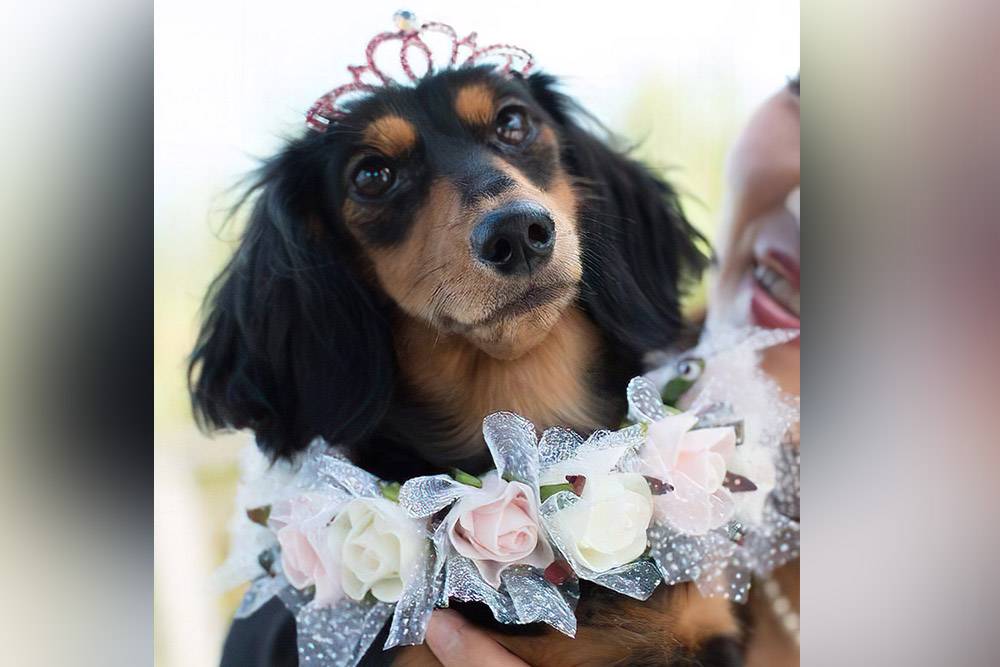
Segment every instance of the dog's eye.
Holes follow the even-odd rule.
[[[358,193],[365,197],[376,198],[386,193],[395,181],[395,174],[389,165],[382,158],[370,157],[362,161],[355,170],[352,179],[354,187]]]
[[[519,145],[527,138],[530,128],[529,121],[525,108],[517,106],[509,106],[499,112],[496,122],[496,135],[500,141],[509,145]]]

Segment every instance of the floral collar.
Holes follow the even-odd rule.
[[[220,571],[223,586],[252,581],[236,615],[245,618],[277,595],[296,617],[300,658],[313,664],[352,667],[358,663],[387,622],[390,630],[384,648],[422,643],[431,611],[455,599],[485,603],[499,622],[513,624],[543,622],[570,636],[574,636],[581,578],[640,600],[648,599],[658,586],[693,581],[703,594],[745,602],[753,575],[762,576],[798,556],[797,467],[787,465],[781,438],[798,419],[798,406],[758,369],[759,350],[789,340],[795,333],[752,329],[715,336],[628,385],[629,420],[616,431],[599,431],[584,439],[566,428],[549,428],[539,436],[530,421],[507,411],[486,416],[482,431],[496,468],[479,478],[459,470],[390,484],[353,465],[341,450],[318,438],[298,460],[269,465],[252,446],[245,456],[230,556]],[[795,519],[786,514],[792,484],[795,490]]]

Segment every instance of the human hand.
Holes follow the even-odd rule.
[[[515,656],[485,632],[473,626],[453,610],[439,609],[432,613],[425,639],[427,645],[444,667],[468,667],[473,664],[479,667],[529,667],[527,663]]]

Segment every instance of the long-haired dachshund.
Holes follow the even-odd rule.
[[[353,104],[346,116],[323,133],[309,131],[264,165],[252,190],[257,199],[240,246],[209,292],[207,316],[191,360],[191,390],[196,413],[208,428],[251,428],[260,447],[273,458],[293,456],[317,436],[350,448],[356,463],[387,479],[402,480],[456,466],[478,474],[491,465],[481,432],[483,416],[502,409],[521,413],[541,429],[561,424],[583,434],[618,426],[626,411],[624,388],[629,378],[641,373],[644,353],[676,344],[688,329],[680,313],[681,292],[707,265],[699,234],[686,221],[674,190],[637,162],[610,147],[579,124],[587,116],[544,75],[504,77],[485,67],[446,71],[424,78],[415,88],[387,87]],[[593,586],[585,586],[576,640],[545,629],[490,627],[499,641],[534,665],[739,664],[739,627],[726,601],[701,598],[691,586],[663,587],[645,604]],[[227,645],[228,664],[295,664],[293,621],[275,600],[255,617],[237,623]],[[424,646],[382,654],[378,640],[369,660],[395,660],[394,664],[438,664]]]

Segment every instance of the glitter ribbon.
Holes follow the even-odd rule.
[[[375,601],[369,598],[359,601],[346,598],[331,607],[316,607],[312,602],[301,607],[295,617],[298,645],[299,665],[328,665],[332,667],[353,667],[359,663],[393,612],[394,605]]]

